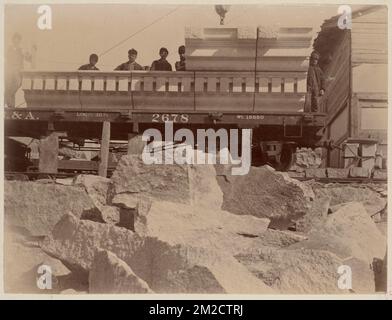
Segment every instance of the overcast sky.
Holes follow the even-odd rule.
[[[178,46],[184,44],[184,26],[214,26],[219,27],[219,17],[216,13],[213,5],[152,5],[96,4],[80,5],[76,4],[58,5],[50,5],[52,9],[52,30],[40,30],[37,26],[38,12],[38,5],[13,5],[7,4],[5,8],[5,31],[6,49],[9,44],[10,38],[14,32],[19,32],[23,36],[22,44],[27,51],[34,44],[38,46],[36,70],[74,70],[82,64],[87,63],[89,54],[93,52],[99,54],[105,51],[132,34],[144,28],[161,17],[163,18],[117,47],[111,50],[100,58],[97,66],[102,70],[111,70],[119,64],[127,60],[127,49],[134,48],[138,50],[138,62],[143,65],[151,65],[152,61],[158,58],[158,49],[163,46],[168,48],[169,52],[168,60],[174,67],[174,62],[178,60],[177,50]],[[225,26],[255,26],[259,25],[292,26],[311,26],[318,30],[323,21],[337,14],[338,5],[297,6],[289,5],[232,5],[225,18]]]

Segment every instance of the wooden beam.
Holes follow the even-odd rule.
[[[50,132],[45,136],[41,137],[40,141],[39,150],[39,172],[48,173],[57,173],[58,169],[58,159],[59,143],[58,134],[55,132]]]
[[[107,173],[109,156],[110,136],[110,123],[109,121],[105,121],[103,122],[102,133],[101,145],[100,154],[100,160],[98,172],[99,176],[106,177],[107,177]]]

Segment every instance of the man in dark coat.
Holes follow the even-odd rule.
[[[153,61],[152,65],[151,66],[151,71],[172,71],[172,67],[170,64],[166,59],[168,55],[168,51],[166,48],[162,48],[159,50],[159,54],[161,58],[161,59]]]
[[[186,70],[185,65],[185,46],[183,45],[178,48],[178,52],[180,57],[180,61],[178,61],[175,63],[175,67],[176,71],[184,71]]]
[[[125,71],[140,70],[144,70],[143,67],[136,62],[137,54],[138,54],[136,50],[132,48],[128,52],[128,61],[117,66],[114,70]]]
[[[323,72],[319,66],[318,63],[320,57],[319,52],[313,51],[310,58],[310,63],[307,76],[307,91],[311,96],[311,111],[316,112],[320,111],[320,97],[324,95],[325,91],[325,77]]]
[[[80,66],[78,70],[93,70],[97,71],[99,70],[96,66],[97,61],[98,63],[98,55],[96,54],[91,54],[89,58],[89,63],[84,65]]]

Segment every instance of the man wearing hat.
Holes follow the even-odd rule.
[[[320,57],[319,52],[313,51],[310,57],[310,63],[307,76],[307,91],[311,96],[311,111],[316,112],[320,111],[320,97],[324,95],[325,91],[325,78],[324,74],[322,70],[318,64]]]
[[[143,67],[136,62],[137,55],[137,51],[133,48],[128,51],[128,56],[129,60],[126,62],[121,64],[114,69],[115,70],[125,71],[138,70],[144,70]]]

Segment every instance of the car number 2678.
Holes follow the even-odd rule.
[[[165,122],[184,123],[188,123],[189,121],[189,115],[187,114],[174,114],[176,113],[170,114],[162,114],[154,113],[156,114],[152,114],[152,122]]]

